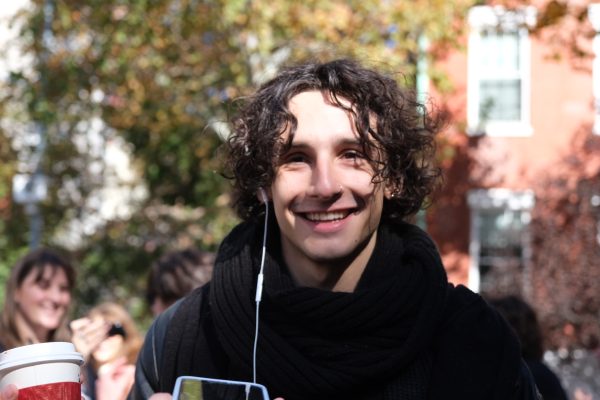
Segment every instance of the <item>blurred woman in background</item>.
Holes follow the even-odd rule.
[[[86,317],[71,322],[71,327],[73,334],[72,340],[78,351],[82,353],[86,362],[83,369],[83,392],[91,400],[125,400],[134,381],[135,364],[143,339],[133,320],[127,311],[119,305],[114,303],[103,303],[91,309]]]
[[[69,341],[70,337],[66,323],[68,311],[71,301],[71,295],[75,282],[75,270],[69,262],[56,252],[49,249],[41,248],[28,253],[12,267],[5,291],[5,299],[0,322],[0,351],[24,345],[54,341]]]

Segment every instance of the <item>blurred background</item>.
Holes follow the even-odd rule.
[[[304,0],[13,0],[0,3],[0,282],[4,282],[12,264],[30,249],[44,244],[66,251],[79,268],[75,316],[101,301],[112,300],[124,305],[144,329],[152,318],[143,296],[150,264],[167,251],[194,246],[212,252],[237,220],[229,208],[229,189],[219,147],[228,134],[228,118],[236,108],[236,99],[251,93],[283,65],[308,58],[356,57],[365,64],[394,73],[400,82],[449,119],[439,138],[439,161],[445,171],[444,185],[415,220],[431,233],[440,247],[450,280],[488,296],[518,294],[537,310],[546,340],[547,360],[571,382],[581,378],[599,393],[600,292],[600,3],[578,1]]]

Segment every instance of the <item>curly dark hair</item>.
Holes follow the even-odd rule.
[[[359,139],[365,154],[384,154],[380,162],[373,157],[369,160],[375,171],[373,181],[386,183],[393,191],[393,197],[384,201],[383,218],[398,221],[417,212],[422,206],[426,198],[434,189],[441,171],[434,166],[435,141],[434,136],[440,126],[440,119],[431,115],[424,105],[415,100],[414,94],[401,88],[392,77],[364,67],[354,60],[340,59],[324,63],[310,62],[284,69],[273,79],[261,86],[255,94],[249,98],[232,122],[233,131],[228,140],[228,163],[233,179],[233,201],[235,210],[242,219],[250,219],[264,212],[256,195],[260,187],[269,187],[273,181],[278,157],[290,147],[298,123],[288,108],[290,99],[301,92],[317,90],[327,94],[335,105],[351,113]],[[289,130],[288,139],[284,141],[281,134]],[[371,121],[376,121],[375,126],[371,126]]]

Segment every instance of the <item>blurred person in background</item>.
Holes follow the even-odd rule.
[[[40,248],[29,253],[19,260],[12,268],[5,288],[5,299],[0,322],[0,352],[16,347],[31,344],[55,341],[70,341],[70,336],[67,325],[67,316],[72,297],[72,291],[75,284],[76,274],[72,265],[56,251],[44,248]]]
[[[570,391],[572,400],[595,400],[595,397],[591,388],[587,383],[577,381],[573,386],[572,390]]]
[[[120,400],[125,399],[134,381],[135,363],[143,338],[130,315],[122,306],[114,303],[107,302],[92,308],[85,317],[72,321],[70,326],[73,332],[72,340],[77,350],[83,354],[86,361],[83,367],[82,376],[82,389],[87,398],[93,400]]]
[[[177,300],[183,297],[196,288],[201,286],[208,282],[211,278],[213,265],[215,257],[213,253],[201,251],[193,248],[183,250],[170,252],[165,254],[152,264],[147,283],[146,298],[155,318]]]
[[[544,400],[567,400],[567,397],[558,377],[552,371],[543,361],[543,355],[544,351],[543,342],[543,335],[534,309],[527,303],[518,296],[508,296],[495,298],[490,300],[491,305],[495,307],[504,317],[511,326],[520,340],[522,356],[533,375],[537,386]]]

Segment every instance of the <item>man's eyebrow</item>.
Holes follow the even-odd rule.
[[[357,138],[352,138],[352,139],[344,137],[339,140],[334,144],[337,146],[362,146],[362,141]],[[302,141],[294,141],[289,145],[289,149],[300,149],[313,147],[309,143]]]
[[[357,138],[351,138],[353,139],[346,138],[344,139],[339,141],[338,144],[338,145],[357,146],[362,146],[362,142]]]
[[[288,147],[290,149],[297,149],[310,148],[309,144],[307,143],[301,142],[297,142],[293,141],[295,142],[291,142]]]

